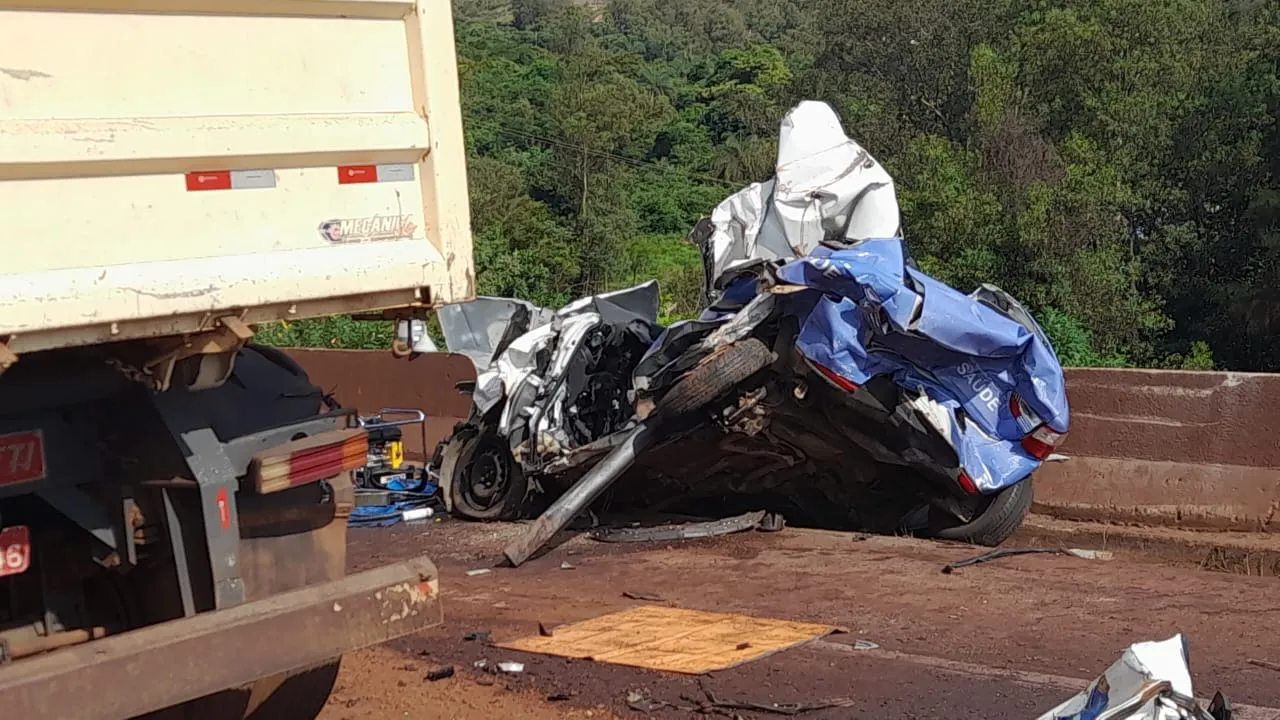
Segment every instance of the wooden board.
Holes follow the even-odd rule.
[[[828,635],[838,629],[830,626],[657,606],[644,606],[556,628],[551,637],[531,636],[496,645],[500,648],[687,674],[700,674],[732,667]]]

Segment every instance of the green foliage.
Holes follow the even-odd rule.
[[[586,293],[659,279],[667,319],[696,314],[701,273],[697,251],[682,238],[693,224],[738,187],[773,175],[780,116],[800,98],[827,100],[840,113],[848,132],[886,164],[895,177],[909,248],[923,269],[964,291],[988,281],[1012,291],[1038,315],[1065,364],[1280,370],[1280,43],[1280,0],[592,0],[454,0],[479,290],[555,306]],[[328,320],[267,329],[272,341],[386,346],[390,328],[359,330],[348,321]]]
[[[284,347],[296,347],[350,349],[389,349],[396,335],[393,322],[356,321],[343,315],[329,318],[307,319],[291,322],[272,323],[258,326],[254,341],[263,344]]]

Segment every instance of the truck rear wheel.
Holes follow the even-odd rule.
[[[340,658],[332,662],[302,672],[287,678],[259,705],[250,709],[244,720],[314,720],[325,706],[334,686],[340,666]]]

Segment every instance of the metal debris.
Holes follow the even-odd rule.
[[[654,602],[662,602],[666,600],[659,595],[647,593],[639,592],[623,591],[622,596],[629,599]]]
[[[880,647],[878,644],[870,641],[862,640],[856,640],[852,646],[854,650],[862,651],[879,649]]]
[[[633,710],[648,713],[664,709],[707,715],[719,715],[727,717],[740,717],[736,711],[758,712],[786,716],[793,716],[825,709],[853,707],[855,701],[846,697],[827,699],[805,703],[759,703],[748,701],[721,699],[700,684],[703,699],[687,696],[681,698],[687,705],[653,698],[647,689],[629,691],[626,700],[627,706]]]
[[[1275,671],[1280,671],[1280,663],[1276,663],[1257,659],[1248,659],[1247,662],[1252,665],[1262,668]]]
[[[593,539],[606,542],[654,542],[675,541],[723,535],[751,530],[759,525],[766,515],[766,511],[757,511],[733,517],[707,522],[651,527],[609,528],[599,528],[589,534]]]
[[[433,682],[446,679],[454,676],[455,672],[455,667],[451,665],[447,665],[442,667],[434,669],[428,672],[425,677],[428,680]]]
[[[577,567],[567,561],[562,561],[561,566],[560,564],[560,569],[565,570],[572,570]]]
[[[1086,559],[1103,560],[1110,560],[1114,555],[1108,551],[1052,548],[999,548],[994,550],[972,557],[950,563],[944,566],[941,571],[944,574],[951,574],[954,570],[999,559],[1005,557],[1030,554],[1050,554],[1070,556]]]
[[[492,573],[491,569],[487,568],[476,569],[467,571],[466,574],[468,576],[477,576]]]
[[[501,672],[513,674],[524,672],[524,664],[516,662],[504,662],[498,663],[497,667]]]

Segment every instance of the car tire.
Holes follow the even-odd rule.
[[[772,363],[776,357],[760,339],[750,338],[721,349],[704,359],[701,363],[690,370],[657,402],[656,411],[670,418],[688,415],[702,409]]]
[[[956,519],[936,508],[930,507],[929,517],[930,535],[939,539],[958,541],[982,546],[997,547],[1016,532],[1031,509],[1034,498],[1032,477],[1027,478],[992,495],[976,517],[967,523],[955,524]]]
[[[441,455],[440,477],[450,513],[456,517],[479,521],[514,520],[520,516],[528,492],[528,482],[521,468],[499,436],[491,430],[469,426],[458,430],[447,442]],[[495,474],[488,484],[500,485],[488,494],[476,491],[475,483],[484,481],[474,475],[478,472]]]

